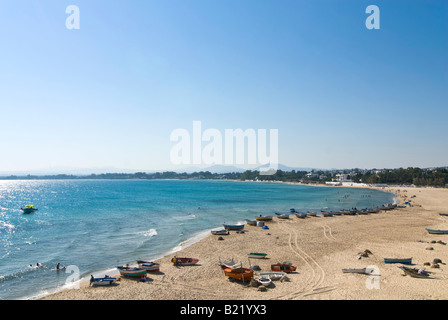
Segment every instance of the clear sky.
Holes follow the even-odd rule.
[[[448,1],[444,0],[327,0],[119,0],[1,0],[0,5],[0,171],[37,169],[55,167],[111,167],[140,170],[176,169],[170,162],[171,132],[180,127],[192,132],[193,121],[201,121],[203,129],[279,129],[279,163],[295,167],[338,168],[388,168],[414,166],[424,167],[448,165]],[[380,8],[380,30],[366,29],[366,7],[373,4]],[[80,30],[66,29],[66,7],[74,4],[80,9]]]

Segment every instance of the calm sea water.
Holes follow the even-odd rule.
[[[0,181],[0,299],[23,299],[50,293],[66,284],[67,280],[74,278],[78,270],[81,277],[110,274],[116,265],[133,264],[139,259],[156,259],[189,244],[209,233],[210,229],[221,227],[223,223],[237,223],[261,214],[272,215],[276,212],[289,212],[290,207],[299,210],[320,210],[324,208],[331,210],[356,207],[365,208],[392,202],[393,194],[366,189],[319,187],[269,183],[252,183],[220,181],[70,181]],[[39,209],[36,214],[26,215],[19,209],[27,204],[33,204]],[[65,266],[75,266],[61,271],[55,270],[57,262]],[[34,268],[37,263],[43,264],[44,268]]]

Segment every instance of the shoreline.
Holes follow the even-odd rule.
[[[394,244],[401,248],[409,248],[422,242],[414,238],[411,245],[408,239],[417,235],[423,239],[435,238],[443,240],[443,236],[426,235],[425,227],[434,227],[444,223],[430,204],[434,201],[441,212],[448,211],[448,189],[434,188],[376,187],[366,186],[366,188],[393,193],[401,203],[413,196],[414,206],[366,216],[345,216],[329,218],[307,218],[305,222],[294,217],[286,222],[274,218],[274,222],[268,225],[270,229],[268,233],[257,227],[246,227],[247,232],[243,234],[232,233],[220,242],[207,230],[195,241],[183,247],[178,251],[173,248],[165,255],[155,261],[161,264],[161,274],[148,274],[150,281],[144,284],[130,279],[122,278],[118,286],[109,288],[90,288],[87,283],[82,283],[79,290],[67,289],[39,298],[39,300],[105,300],[109,299],[120,300],[125,296],[129,299],[181,300],[262,299],[353,299],[352,291],[360,291],[359,287],[345,287],[342,294],[336,295],[332,292],[342,290],[332,289],[325,293],[313,293],[321,287],[315,285],[309,294],[299,294],[289,284],[280,284],[261,295],[255,290],[229,282],[218,266],[218,260],[233,259],[243,262],[243,266],[248,266],[247,253],[257,249],[268,251],[273,255],[271,262],[290,260],[292,254],[296,259],[292,262],[299,265],[299,269],[309,269],[290,276],[292,282],[302,282],[300,274],[308,274],[308,278],[316,277],[321,272],[319,284],[328,281],[327,273],[344,283],[344,276],[353,281],[353,276],[343,275],[327,270],[325,259],[348,261],[347,250],[351,249],[352,262],[342,267],[352,267],[360,263],[354,258],[363,247],[373,252],[378,251],[395,251],[390,248]],[[199,266],[189,267],[174,267],[170,261],[174,252],[187,256],[199,257]],[[393,292],[389,293],[391,299],[420,299],[418,286],[402,297]],[[227,288],[218,295],[210,292],[208,283],[210,278]],[[355,299],[388,299],[389,295],[379,297],[370,289]],[[442,267],[438,269],[425,269],[438,273],[442,280],[448,280],[448,272]],[[448,290],[442,290],[441,295],[433,293],[426,298],[448,299]],[[144,287],[149,289],[152,285],[158,287],[157,294],[140,290]],[[414,258],[436,252],[428,250],[412,254]],[[438,246],[436,251],[443,251],[438,257],[444,257],[448,252],[446,247]],[[338,252],[337,256],[326,247],[336,244],[340,247],[334,249]],[[382,270],[386,265],[379,258],[375,262]],[[267,271],[270,262],[261,261],[263,270]],[[185,281],[191,277],[198,285],[186,284]],[[384,238],[374,233],[375,227],[384,233]],[[413,222],[408,225],[401,226],[401,221],[408,219]],[[234,293],[231,297],[223,292],[230,289]],[[304,235],[300,235],[295,228],[303,228]],[[418,267],[423,267],[422,258],[418,258]],[[180,288],[179,282],[186,285],[185,289]],[[354,234],[362,228],[361,236]],[[398,269],[395,265],[389,272]],[[302,246],[300,241],[308,242]],[[417,279],[424,282],[431,281]]]

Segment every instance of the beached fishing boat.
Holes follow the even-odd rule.
[[[144,261],[137,261],[139,268],[146,269],[147,272],[159,272],[160,270],[160,264],[154,262]]]
[[[246,223],[251,226],[257,226],[257,220],[252,220],[246,219]]]
[[[188,266],[197,264],[199,261],[200,260],[195,258],[177,257],[176,256],[170,260],[172,261],[174,265],[181,266]]]
[[[251,253],[247,255],[249,256],[247,257],[257,259],[262,259],[266,258],[267,254],[265,253]]]
[[[214,235],[229,235],[229,231],[224,229],[220,229],[222,230],[213,230],[210,232]]]
[[[440,216],[448,216],[448,213],[439,213]]]
[[[225,229],[231,231],[229,230],[233,231],[242,230],[244,229],[244,225],[229,225],[225,224],[223,225]]]
[[[367,209],[368,214],[369,213],[373,213],[373,214],[381,212],[380,211],[380,209],[378,208],[369,208],[371,209]]]
[[[260,215],[259,217],[255,217],[256,220],[259,221],[270,221],[274,218],[271,216],[262,216]]]
[[[438,235],[444,234],[448,234],[448,230],[440,230],[430,229],[426,228],[426,231],[427,229],[428,233],[433,234],[440,234]]]
[[[272,282],[271,278],[267,277],[260,277],[258,280],[259,283],[265,287],[271,286]]]
[[[134,267],[117,266],[117,268],[122,276],[131,277],[140,277],[145,276],[147,272],[146,269],[145,269]]]
[[[252,269],[245,268],[239,267],[241,268],[224,268],[224,272],[227,277],[234,279],[245,281],[249,281],[253,278],[254,272]]]
[[[27,205],[23,208],[20,209],[22,210],[24,214],[29,214],[33,213],[39,210],[33,205]]]
[[[345,273],[349,273],[366,274],[370,274],[373,270],[372,268],[370,271],[366,268],[362,268],[360,269],[342,269],[342,272]]]
[[[329,211],[321,211],[321,215],[324,217],[333,217],[333,214]]]
[[[302,219],[306,218],[307,216],[307,214],[302,212],[298,213],[295,213],[296,217]]]
[[[116,284],[117,278],[113,278],[108,276],[106,276],[102,278],[95,278],[94,279],[93,274],[90,279],[90,286],[107,286],[111,285]]]
[[[275,213],[279,219],[288,219],[290,218],[289,214],[287,214]]]
[[[357,209],[356,212],[353,212],[350,210],[342,210],[340,211],[342,215],[356,215]]]
[[[315,212],[308,211],[306,212],[307,216],[313,217],[317,217],[317,213]]]
[[[409,265],[412,264],[412,258],[403,258],[405,259],[397,258],[384,258],[384,262],[387,264],[392,264],[397,263]]]
[[[408,275],[415,278],[423,278],[430,279],[429,274],[428,272],[422,269],[411,268],[402,266],[399,267],[399,268],[404,271],[405,275]]]
[[[242,268],[242,262],[237,263],[232,259],[231,261],[227,261],[221,262],[219,263],[222,269],[228,268],[233,269],[238,268]]]
[[[287,273],[283,272],[261,272],[260,271],[259,276],[264,278],[267,277],[268,277],[273,281],[279,280],[287,276]]]
[[[272,271],[290,273],[296,271],[297,267],[293,266],[292,265],[292,264],[288,262],[283,262],[285,263],[281,263],[273,264],[271,265],[271,269]]]

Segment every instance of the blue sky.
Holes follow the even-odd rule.
[[[0,171],[27,170],[55,167],[111,167],[141,170],[177,169],[170,163],[170,133],[177,128],[192,130],[192,121],[201,121],[204,129],[279,129],[279,163],[296,167],[341,168],[426,167],[448,165],[448,110],[448,5],[447,1],[313,0],[167,0],[161,1],[5,0],[0,3],[0,151]],[[380,8],[381,30],[369,30],[365,27],[366,7],[373,4]],[[65,25],[69,4],[80,8],[80,30],[68,30]]]

